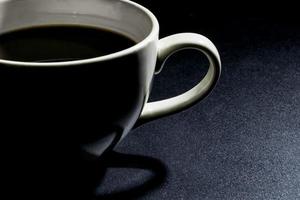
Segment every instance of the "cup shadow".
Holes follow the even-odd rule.
[[[167,176],[167,169],[164,163],[158,159],[147,156],[125,154],[117,152],[111,151],[100,159],[100,160],[93,164],[93,168],[90,168],[88,179],[89,185],[85,185],[81,189],[83,197],[82,199],[91,200],[107,200],[130,199],[136,199],[146,195],[150,192],[154,190],[163,184]],[[100,194],[96,192],[96,188],[100,188],[103,183],[106,171],[111,168],[116,168],[124,170],[134,169],[139,170],[146,170],[151,172],[151,176],[146,178],[146,179],[142,184],[133,186],[122,190],[107,194]]]

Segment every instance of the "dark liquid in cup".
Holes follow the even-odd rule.
[[[113,53],[126,49],[133,46],[135,42],[123,35],[107,30],[94,27],[74,25],[52,25],[50,26],[40,26],[21,29],[1,34],[0,35],[0,59],[28,62],[49,62],[66,61],[86,59],[107,55]]]
[[[0,63],[0,102],[1,132],[0,136],[2,167],[8,179],[1,178],[6,185],[14,190],[8,194],[18,194],[35,199],[43,199],[50,196],[54,199],[58,197],[69,199],[80,199],[89,200],[88,195],[99,182],[97,173],[101,173],[99,166],[93,164],[99,159],[86,154],[92,152],[97,156],[97,150],[113,147],[128,127],[138,118],[147,96],[146,71],[153,67],[148,63],[140,64],[147,57],[137,53],[132,53],[117,58],[99,62],[87,62],[77,65],[59,65],[51,67],[41,67],[37,65],[21,66]],[[136,43],[122,35],[113,32],[95,28],[80,26],[43,26],[17,30],[0,35],[0,59],[19,61],[42,62],[78,60],[102,56],[132,47]],[[77,198],[81,195],[85,198]]]

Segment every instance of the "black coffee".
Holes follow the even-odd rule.
[[[0,59],[29,62],[46,62],[65,61],[85,59],[97,57],[117,52],[133,46],[135,42],[123,35],[107,30],[87,26],[65,25],[55,25],[51,26],[40,26],[17,30],[5,33],[0,35]]]

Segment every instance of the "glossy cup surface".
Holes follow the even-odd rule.
[[[75,158],[80,155],[85,154],[96,158],[112,147],[129,132],[136,122],[148,98],[151,83],[154,72],[157,56],[158,24],[153,14],[146,9],[130,1],[104,0],[66,0],[62,1],[54,0],[7,0],[0,2],[0,34],[5,32],[27,27],[58,24],[94,26],[117,32],[134,40],[137,44],[131,48],[100,57],[76,61],[41,63],[19,62],[8,60],[0,60],[0,85],[2,93],[1,97],[2,137],[1,141],[5,143],[4,148],[10,151],[9,157],[17,157],[21,152],[27,155],[26,159],[33,161],[37,159],[44,160],[48,164]]]

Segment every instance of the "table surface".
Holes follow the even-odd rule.
[[[193,12],[185,15],[185,21],[178,21],[177,25],[167,22],[176,14],[171,12],[170,16],[158,14],[161,22],[162,37],[177,32],[193,31],[208,36],[217,46],[221,55],[223,68],[221,78],[217,86],[211,95],[200,103],[184,112],[146,124],[131,132],[115,150],[107,164],[107,168],[98,190],[101,199],[136,199],[149,200],[166,199],[179,200],[220,199],[224,200],[245,199],[270,199],[293,200],[300,199],[300,28],[296,22],[287,19],[277,20],[262,16],[245,16],[241,18],[229,17],[213,25],[205,19]],[[151,101],[169,97],[178,94],[194,86],[207,70],[207,62],[204,57],[193,51],[185,51],[173,56],[167,63],[162,73],[156,77],[151,97]],[[155,14],[165,11],[156,9]]]

